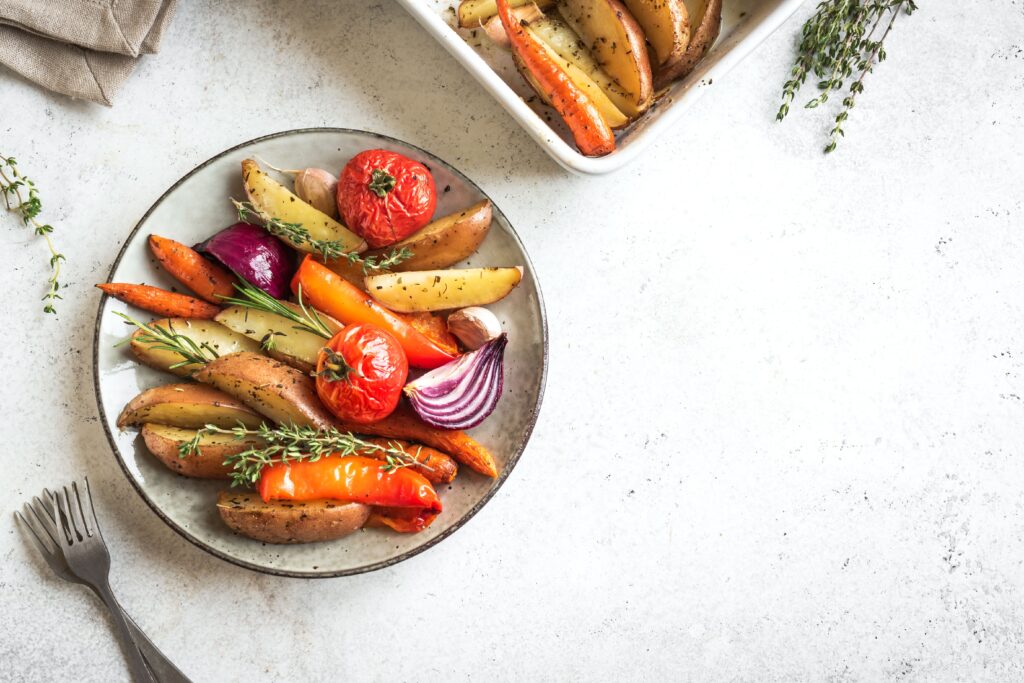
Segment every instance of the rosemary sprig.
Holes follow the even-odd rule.
[[[257,484],[263,468],[279,463],[298,461],[317,461],[328,455],[348,456],[369,453],[383,456],[381,471],[389,472],[406,467],[415,466],[430,470],[425,457],[419,460],[420,448],[414,453],[407,451],[395,441],[383,446],[360,439],[350,432],[343,432],[333,427],[320,430],[314,428],[291,425],[272,427],[264,423],[254,430],[241,425],[227,429],[208,424],[196,433],[192,440],[181,445],[178,456],[183,458],[200,453],[200,441],[203,435],[216,434],[232,435],[238,441],[255,437],[263,443],[226,457],[224,465],[232,467],[232,486],[251,486]]]
[[[169,320],[166,328],[141,322],[121,312],[114,311],[114,314],[144,331],[137,339],[153,348],[172,352],[182,356],[183,360],[170,366],[169,370],[193,364],[204,365],[220,356],[208,343],[198,344],[188,336],[175,332],[173,325]]]
[[[286,222],[271,215],[249,202],[242,202],[232,199],[241,221],[249,221],[254,218],[258,219],[271,234],[285,239],[297,245],[307,244],[326,261],[344,258],[353,264],[361,264],[364,274],[392,267],[412,258],[413,252],[406,247],[393,249],[385,255],[364,257],[352,251],[341,241],[315,240],[301,223]]]
[[[788,115],[791,103],[811,72],[819,79],[817,86],[821,93],[804,106],[811,110],[827,102],[830,95],[843,89],[847,79],[851,79],[848,92],[842,101],[841,111],[837,114],[824,151],[829,153],[835,150],[840,137],[845,137],[844,125],[856,103],[856,97],[863,92],[865,79],[878,63],[887,59],[884,44],[898,16],[912,14],[917,8],[915,0],[823,0],[818,6],[816,13],[804,24],[797,56],[788,81],[784,84],[782,102],[776,118],[780,122]]]
[[[301,285],[298,290],[298,305],[300,310],[296,311],[268,294],[264,291],[246,282],[234,284],[239,296],[235,297],[222,297],[224,304],[240,306],[262,311],[283,317],[295,323],[294,328],[302,331],[306,331],[326,339],[331,339],[334,334],[317,311],[306,306],[303,301]]]
[[[54,229],[52,225],[42,223],[37,219],[43,207],[35,183],[28,177],[18,172],[16,158],[0,155],[0,190],[7,210],[18,213],[24,225],[31,226],[36,235],[43,238],[50,253],[49,264],[52,272],[47,281],[47,291],[42,299],[45,303],[43,310],[47,313],[56,314],[55,301],[63,298],[59,294],[60,285],[61,263],[66,260],[64,255],[57,251],[51,236]],[[27,194],[22,193],[23,188]]]

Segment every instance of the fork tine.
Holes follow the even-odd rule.
[[[55,521],[61,536],[62,545],[69,545],[73,542],[74,532],[71,528],[71,523],[67,508],[67,504],[65,496],[60,489],[56,490],[54,497]]]
[[[31,510],[34,517],[45,531],[49,539],[55,547],[59,549],[60,545],[53,519],[49,511],[38,497],[33,497],[33,504],[26,503],[24,506],[26,510]],[[25,516],[31,521],[32,518],[26,512]]]
[[[40,534],[30,520],[19,512],[15,511],[15,516],[17,521],[31,532],[31,536],[42,554],[47,558],[52,555],[55,551],[51,549],[48,543],[44,541]],[[26,503],[25,507],[28,507]]]
[[[91,494],[91,487],[87,476],[83,478],[84,482],[84,500],[80,500],[81,510],[83,516],[83,520],[87,527],[89,536],[94,535],[99,532],[99,528],[93,501]]]
[[[75,540],[82,541],[86,535],[83,530],[84,524],[81,518],[80,506],[78,500],[77,494],[72,483],[70,492],[68,486],[63,486],[64,500],[66,504]]]

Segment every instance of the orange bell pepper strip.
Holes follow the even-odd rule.
[[[437,513],[423,509],[374,507],[371,512],[365,526],[370,527],[385,527],[401,533],[412,533],[420,531],[429,526],[437,516]]]
[[[360,456],[328,456],[315,461],[294,461],[274,464],[263,469],[256,488],[264,502],[284,500],[299,501],[325,499],[360,503],[391,508],[410,508],[427,513],[438,513],[442,511],[442,504],[435,490],[423,475],[406,467],[386,472],[382,470],[380,460]]]
[[[455,356],[442,348],[400,316],[381,305],[364,292],[307,254],[290,284],[297,295],[301,286],[301,295],[304,303],[335,318],[346,325],[360,323],[372,325],[391,333],[399,342],[406,354],[409,365],[423,369],[433,369],[454,360]]]
[[[615,150],[616,145],[613,131],[593,102],[571,79],[567,73],[554,61],[535,37],[526,30],[516,18],[507,0],[497,0],[497,13],[509,38],[512,49],[546,95],[557,112],[566,122],[580,151],[586,156],[603,156]]]

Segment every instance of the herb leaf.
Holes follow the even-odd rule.
[[[56,249],[51,236],[54,230],[52,225],[40,223],[37,219],[43,207],[33,180],[18,171],[16,158],[0,155],[0,190],[7,210],[19,214],[24,225],[31,227],[35,235],[43,238],[50,253],[49,263],[51,274],[47,281],[47,291],[42,299],[44,303],[43,312],[56,314],[55,302],[63,298],[59,295],[60,284],[61,264],[66,260],[65,256]]]

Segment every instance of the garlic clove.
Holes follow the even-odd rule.
[[[510,41],[499,16],[495,15],[488,20],[483,26],[486,35],[496,44],[505,49],[510,49]],[[529,4],[512,9],[512,12],[517,21],[529,23],[534,21],[544,16],[543,11],[535,4]]]
[[[301,199],[332,218],[338,219],[337,197],[336,199],[338,179],[328,171],[317,168],[307,168],[297,172],[294,179],[295,194]]]
[[[501,323],[490,310],[480,307],[469,307],[455,312],[448,317],[447,323],[449,331],[459,339],[465,347],[471,350],[476,350],[488,342],[494,340],[502,334]]]

